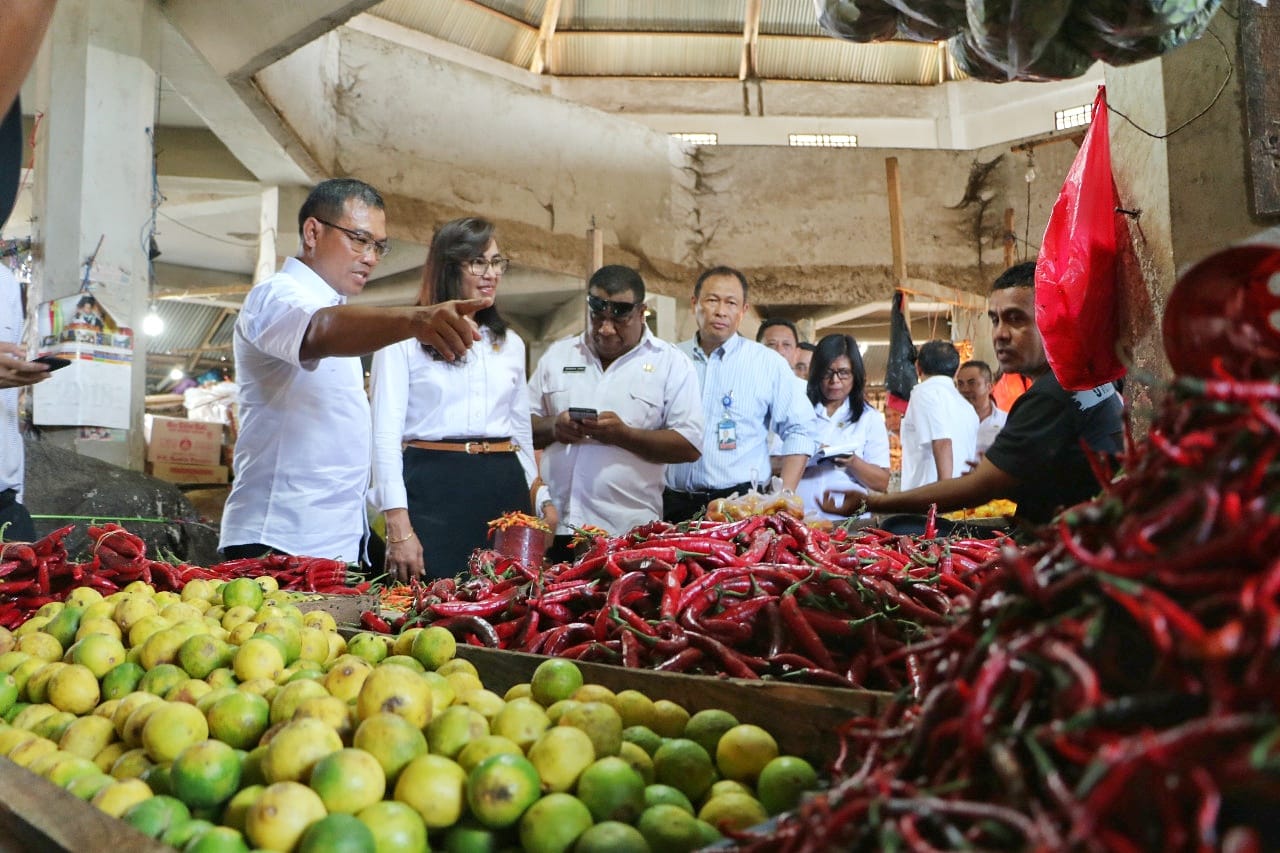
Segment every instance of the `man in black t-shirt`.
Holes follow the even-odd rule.
[[[1034,379],[1032,386],[1011,407],[1006,425],[973,471],[962,477],[895,494],[865,495],[866,509],[872,512],[924,512],[935,502],[941,512],[977,506],[1000,497],[1018,503],[1018,515],[1038,524],[1050,521],[1059,509],[1093,498],[1101,490],[1081,446],[1082,441],[1095,452],[1118,453],[1123,447],[1123,404],[1111,383],[1085,392],[1065,392],[1050,369],[1035,320],[1034,261],[1011,267],[994,282],[988,309],[997,359],[1005,372],[1016,372]],[[850,515],[864,498],[863,494],[831,495],[823,503],[828,511]]]

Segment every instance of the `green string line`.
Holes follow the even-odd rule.
[[[158,523],[176,523],[201,524],[198,520],[157,518],[100,516],[43,514],[31,514],[32,519],[87,521],[94,523],[101,521],[119,522]]]

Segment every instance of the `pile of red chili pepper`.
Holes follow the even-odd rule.
[[[1250,851],[1280,848],[1280,384],[1193,379],[1176,381],[1145,444],[1126,443],[1122,476],[1112,479],[1099,500],[1068,510],[1028,551],[1007,550],[961,622],[917,646],[923,692],[918,700],[903,696],[879,719],[853,719],[846,727],[836,786],[782,819],[766,834],[743,834],[738,849],[780,851],[877,850]]]
[[[91,542],[86,562],[71,560],[63,541],[76,527],[72,525],[57,529],[34,543],[12,542],[0,543],[0,627],[15,628],[46,603],[63,600],[75,587],[90,586],[106,596],[139,579],[160,591],[179,591],[193,578],[224,579],[246,576],[273,575],[281,588],[329,594],[347,594],[367,591],[368,585],[347,586],[347,565],[338,560],[280,555],[224,562],[208,568],[148,559],[144,540],[114,522],[87,528]]]
[[[468,642],[506,649],[666,671],[722,675],[750,679],[777,677],[809,683],[869,689],[898,689],[916,678],[916,662],[907,644],[948,625],[973,594],[983,567],[998,547],[990,540],[938,539],[930,529],[919,539],[874,529],[822,531],[811,528],[788,514],[775,514],[726,523],[700,523],[678,526],[656,521],[618,537],[597,536],[579,559],[540,570],[488,550],[473,554],[469,576],[416,587],[411,608],[393,627],[371,612],[364,615],[364,627],[390,632],[428,623],[448,627]]]

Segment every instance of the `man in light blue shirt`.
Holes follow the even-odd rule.
[[[678,345],[692,360],[700,382],[706,424],[699,461],[667,466],[663,499],[665,519],[679,522],[693,517],[710,501],[770,480],[769,433],[772,429],[781,440],[775,452],[782,457],[780,474],[784,488],[795,491],[808,459],[818,446],[816,416],[785,358],[773,350],[738,335],[738,329],[747,308],[747,280],[739,270],[721,266],[705,271],[696,282],[691,302],[698,330],[694,338]]]

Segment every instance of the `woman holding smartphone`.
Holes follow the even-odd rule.
[[[453,299],[487,298],[491,304],[475,314],[483,338],[462,358],[450,363],[413,338],[379,351],[372,357],[371,394],[374,442],[372,502],[386,517],[387,572],[401,581],[417,576],[452,577],[464,571],[472,551],[487,544],[488,522],[510,511],[530,512],[530,488],[536,477],[525,369],[525,345],[492,304],[510,261],[500,254],[492,223],[478,217],[450,221],[437,229],[430,247],[417,305],[429,305]]]
[[[883,491],[888,488],[890,459],[888,436],[884,417],[865,401],[866,374],[857,341],[850,335],[827,335],[818,342],[811,360],[807,392],[819,421],[821,451],[807,466],[797,490],[804,502],[805,514],[831,520],[843,520],[844,516],[830,514],[821,509],[820,502],[826,492]]]

